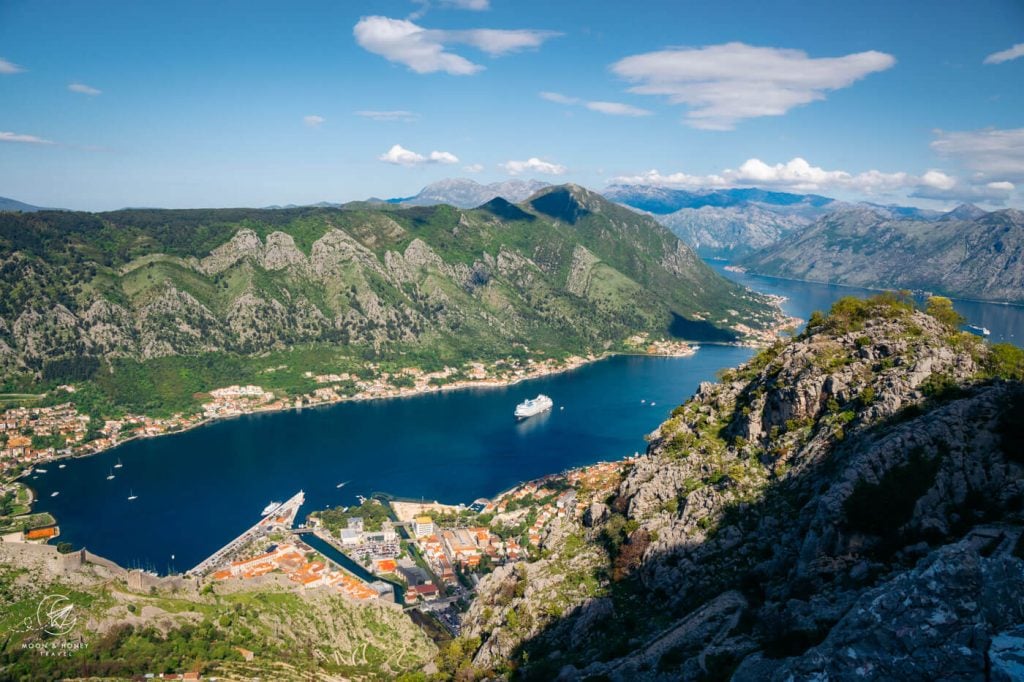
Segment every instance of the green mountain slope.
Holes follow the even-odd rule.
[[[741,263],[752,271],[775,276],[870,287],[919,288],[961,297],[1014,302],[1024,301],[1024,212],[1012,209],[985,213],[963,207],[937,220],[896,219],[869,208],[855,207],[834,212],[805,229],[748,256]]]
[[[507,355],[517,347],[551,355],[607,349],[637,331],[663,335],[684,329],[687,337],[735,339],[738,323],[761,330],[774,322],[766,300],[719,277],[664,228],[577,186],[548,188],[517,207],[498,198],[474,211],[442,206],[403,208],[382,207],[190,210],[128,210],[99,214],[60,212],[0,215],[0,368],[8,386],[84,379],[111,363],[152,363],[171,358],[220,354],[219,366],[227,366],[224,354],[248,357],[303,348],[328,349],[335,354],[380,359],[411,353],[410,362],[455,363]]]

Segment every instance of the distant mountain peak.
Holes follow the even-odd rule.
[[[560,221],[574,224],[587,215],[602,211],[602,204],[608,202],[604,197],[581,186],[569,183],[545,188],[531,196],[528,201],[529,205],[539,212]]]
[[[988,214],[988,212],[971,203],[963,203],[945,214],[939,219],[944,220],[974,220]]]
[[[517,178],[485,185],[468,178],[446,178],[427,185],[413,197],[390,199],[389,203],[416,206],[447,204],[460,208],[475,208],[484,204],[497,197],[501,197],[512,203],[522,202],[538,191],[550,185],[542,181]]]

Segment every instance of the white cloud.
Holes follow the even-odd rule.
[[[426,29],[409,20],[393,19],[381,16],[362,17],[353,30],[357,43],[369,52],[382,56],[390,61],[403,64],[416,73],[445,72],[454,75],[470,75],[481,71],[484,67],[446,49],[453,44],[462,44],[471,46],[493,57],[540,46],[546,40],[559,34],[554,32],[528,29],[515,30],[475,29],[450,31]]]
[[[697,175],[680,172],[665,174],[652,170],[636,175],[614,177],[611,184],[635,184],[695,190],[700,189],[721,189],[753,186],[802,193],[824,193],[840,191],[867,196],[884,196],[903,191],[910,197],[946,200],[1004,202],[1015,189],[1014,184],[1006,181],[991,182],[965,181],[940,170],[930,169],[920,175],[903,172],[887,172],[872,170],[855,173],[842,170],[828,170],[812,165],[804,159],[797,157],[788,162],[770,165],[756,158],[748,159],[736,169],[726,169],[717,174]]]
[[[623,103],[602,101],[590,101],[585,104],[586,108],[591,110],[610,115],[636,117],[650,116],[653,112],[651,111]]]
[[[559,104],[570,106],[579,105],[591,110],[609,115],[639,117],[651,115],[651,111],[623,103],[603,101],[589,101],[555,92],[543,91],[538,94],[542,99]]]
[[[447,151],[433,151],[427,156],[418,153],[405,148],[398,144],[394,144],[385,154],[380,155],[378,159],[384,162],[408,167],[426,164],[455,164],[459,162],[458,157]]]
[[[671,103],[687,105],[686,121],[691,127],[712,130],[730,130],[743,119],[784,114],[794,107],[825,98],[827,92],[847,87],[871,73],[885,70],[895,65],[895,57],[874,50],[831,58],[813,58],[799,50],[752,46],[735,42],[700,48],[675,48],[629,56],[611,65],[611,69],[617,75],[636,84],[629,91],[639,94],[665,96]]]
[[[103,93],[98,89],[82,83],[75,82],[68,85],[67,89],[72,92],[92,96],[97,96]]]
[[[567,171],[566,167],[555,163],[544,161],[536,157],[532,157],[524,161],[511,160],[499,165],[512,175],[516,175],[526,172],[531,172],[552,175],[562,175]]]
[[[354,112],[356,115],[378,121],[392,121],[411,122],[419,119],[419,114],[404,110],[363,110]]]
[[[448,164],[455,164],[459,163],[459,158],[450,152],[442,151],[432,151],[428,157],[428,161],[433,163]]]
[[[581,100],[575,97],[571,97],[555,92],[543,91],[538,94],[543,99],[552,102],[565,105],[573,105],[580,104]]]
[[[25,69],[19,65],[2,58],[0,58],[0,74],[7,75],[19,73],[25,71]]]
[[[997,52],[991,54],[986,57],[983,62],[985,64],[998,64],[1016,59],[1024,56],[1024,43],[1018,43],[1007,49]]]
[[[476,11],[482,11],[490,9],[490,0],[441,0],[442,5],[448,6],[460,9]]]
[[[55,142],[32,135],[19,134],[12,132],[8,132],[0,131],[0,142],[11,142],[50,145]]]
[[[316,128],[322,125],[326,120],[324,117],[317,115],[308,115],[303,117],[303,121],[305,125],[312,128]]]
[[[474,174],[482,172],[484,170],[484,166],[481,164],[471,164],[463,167],[463,170],[468,173],[472,173]]]
[[[931,142],[930,147],[938,153],[955,159],[971,170],[980,174],[978,180],[1024,182],[1024,128],[1010,129],[989,128],[972,131],[935,131],[936,139]]]

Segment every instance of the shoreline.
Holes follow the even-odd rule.
[[[394,394],[343,396],[333,400],[326,400],[297,406],[291,402],[277,406],[256,406],[236,413],[203,417],[180,428],[155,434],[137,433],[106,447],[92,451],[60,455],[35,462],[29,468],[10,480],[22,482],[32,495],[33,503],[37,499],[31,486],[23,480],[30,476],[39,465],[90,457],[112,451],[137,440],[153,439],[185,433],[201,427],[241,417],[336,406],[343,403],[412,398],[449,391],[473,389],[493,389],[508,388],[524,382],[570,372],[618,356],[624,356],[660,358],[680,358],[694,356],[699,348],[695,343],[690,352],[669,354],[622,351],[608,351],[596,356],[587,356],[574,363],[554,369],[546,368],[534,373],[507,379],[467,380],[433,387],[396,389]],[[718,345],[745,347],[746,344],[712,343]]]
[[[852,284],[805,279],[768,274],[748,269],[742,266],[735,266],[730,264],[722,268],[731,272],[778,280],[827,286],[833,286],[846,289],[857,289],[874,292],[898,292],[903,289],[890,287],[874,287]],[[940,292],[932,292],[936,295],[944,296],[953,300],[969,303],[977,303],[1024,308],[1024,302],[1017,302],[988,299],[979,299],[945,294]]]

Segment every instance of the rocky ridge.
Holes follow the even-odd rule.
[[[976,207],[964,205],[935,220],[896,214],[879,207],[865,206],[847,207],[836,211],[809,226],[747,256],[740,262],[751,271],[776,276],[857,286],[924,289],[949,295],[984,300],[1019,302],[1024,299],[1024,212],[1012,208],[985,213]]]
[[[652,435],[649,452],[636,461],[610,497],[582,495],[577,517],[545,544],[545,559],[486,577],[468,616],[466,632],[483,640],[475,661],[481,669],[516,671],[525,678],[644,680],[713,679],[933,679],[940,670],[951,679],[1012,679],[1024,616],[1024,544],[1021,540],[1024,457],[1010,426],[1024,415],[1021,360],[1009,381],[993,377],[993,352],[980,341],[893,299],[880,298],[866,304],[847,299],[795,341],[776,345],[715,384],[705,384]]]
[[[180,211],[134,210],[103,214],[60,212],[0,213],[0,367],[5,375],[68,381],[83,378],[82,358],[150,360],[169,356],[224,352],[250,354],[290,348],[298,344],[331,346],[359,353],[418,344],[430,347],[483,349],[492,355],[525,344],[550,352],[604,348],[638,330],[665,334],[675,315],[701,320],[731,318],[721,326],[770,328],[774,317],[770,302],[719,277],[662,227],[581,188],[549,188],[517,207],[497,199],[478,210],[464,211],[449,207],[248,209]]]

